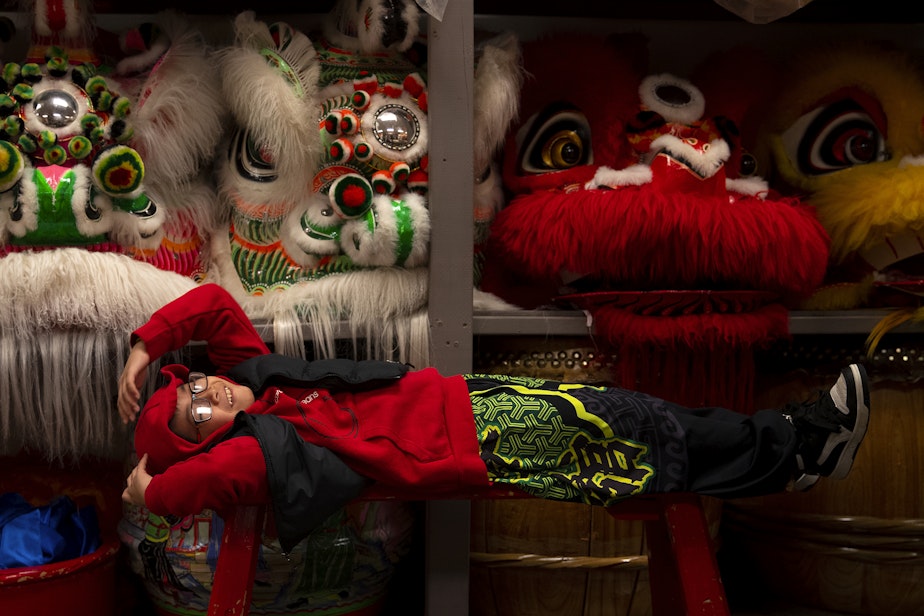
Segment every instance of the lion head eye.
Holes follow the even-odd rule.
[[[818,107],[796,120],[782,135],[782,143],[787,156],[802,174],[813,176],[821,175],[856,166],[887,160],[889,156],[886,146],[886,128],[883,120],[876,120],[884,117],[877,104],[870,101],[863,102],[851,97],[845,97],[830,104]]]
[[[240,176],[253,182],[271,182],[277,178],[277,173],[271,154],[264,148],[257,144],[248,131],[240,129],[235,134],[230,146],[229,155],[232,164]]]
[[[526,125],[520,152],[520,169],[522,173],[533,174],[561,170],[592,163],[591,132],[588,120],[578,109],[565,104],[557,104],[546,109],[535,117]]]
[[[748,152],[745,152],[741,155],[738,170],[738,175],[743,178],[747,178],[756,175],[758,170],[758,163],[756,157]]]

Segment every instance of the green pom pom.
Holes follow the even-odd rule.
[[[144,176],[144,165],[139,153],[130,147],[123,145],[118,145],[106,149],[95,161],[92,168],[92,172],[96,185],[106,193],[116,196],[126,196],[140,189]]]
[[[7,63],[3,66],[2,73],[2,78],[6,85],[6,88],[11,88],[15,83],[19,81],[21,74],[21,68],[19,64],[15,63]]]
[[[76,136],[71,139],[68,144],[68,152],[76,159],[81,160],[87,157],[92,150],[93,146],[92,142],[87,138],[83,136]]]
[[[48,60],[46,64],[47,69],[50,74],[57,77],[63,76],[67,72],[68,64],[66,58],[55,57]]]
[[[113,100],[112,94],[107,90],[103,90],[96,94],[93,98],[95,109],[101,111],[108,111],[111,107]]]
[[[28,133],[24,133],[19,137],[17,142],[21,150],[27,153],[34,153],[37,149],[37,143],[35,139],[32,135]]]
[[[48,149],[54,146],[57,142],[57,134],[52,131],[48,130],[44,130],[39,133],[38,138],[38,142],[39,146],[43,149]]]
[[[102,121],[100,117],[94,114],[87,114],[82,117],[80,121],[83,134],[89,138],[94,142],[98,142],[102,138],[103,132],[101,125]]]
[[[112,110],[116,117],[121,118],[127,117],[131,111],[131,101],[125,97],[117,97],[112,105]]]
[[[119,143],[124,143],[130,140],[134,135],[134,130],[131,124],[128,123],[123,120],[117,120],[111,125],[110,132],[111,135],[114,140]]]
[[[36,63],[28,63],[21,66],[21,74],[23,79],[29,82],[34,83],[41,80],[43,77],[42,68]]]
[[[81,118],[81,128],[86,131],[88,131],[101,125],[102,119],[97,115],[92,113],[88,113]]]
[[[22,175],[24,168],[24,162],[21,154],[18,148],[14,145],[5,141],[0,141],[0,192],[5,192],[11,188],[18,182]]]
[[[50,148],[45,149],[43,157],[46,163],[50,165],[57,165],[63,163],[67,158],[67,153],[63,147],[59,145],[56,145]]]
[[[54,59],[62,59],[66,62],[68,57],[66,51],[62,48],[56,45],[52,45],[47,48],[44,56],[46,61],[46,62],[50,61]]]
[[[14,139],[18,138],[22,134],[24,127],[24,123],[22,119],[15,115],[11,115],[4,118],[1,129],[9,138]]]
[[[96,75],[88,79],[84,88],[91,97],[99,94],[104,91],[108,91],[108,86],[105,80],[102,76]]]
[[[71,76],[74,83],[83,89],[90,78],[96,75],[96,68],[93,64],[85,63],[74,67],[72,70]]]
[[[34,96],[34,89],[29,85],[21,82],[14,87],[11,93],[18,101],[23,102],[32,100]]]
[[[16,114],[19,109],[19,104],[15,99],[7,94],[0,94],[0,115],[6,116]]]
[[[46,50],[45,56],[46,68],[49,74],[56,77],[60,77],[66,74],[69,66],[67,53],[61,48],[57,46],[49,46]]]

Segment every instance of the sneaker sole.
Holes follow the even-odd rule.
[[[850,472],[859,446],[865,436],[869,420],[869,390],[867,374],[864,367],[858,364],[852,364],[844,372],[847,389],[847,403],[849,407],[856,408],[856,421],[850,438],[845,445],[839,456],[838,461],[829,477],[833,479],[844,479]]]
[[[821,478],[821,476],[816,474],[803,474],[792,482],[792,491],[805,492],[814,487]]]

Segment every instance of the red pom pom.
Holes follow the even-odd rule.
[[[385,95],[394,98],[398,98],[404,93],[403,87],[399,84],[390,82],[383,85],[383,90]]]
[[[350,185],[341,193],[342,197],[342,205],[351,208],[357,208],[361,207],[365,204],[367,192],[360,187],[355,185]]]
[[[400,161],[392,164],[390,168],[391,175],[394,177],[396,181],[401,182],[405,181],[408,177],[410,173],[410,168],[408,164],[402,161]]]
[[[421,76],[416,72],[405,77],[403,84],[403,88],[412,96],[416,98],[420,96],[425,90],[425,84]]]
[[[359,90],[367,92],[369,94],[374,94],[378,88],[378,80],[374,75],[366,74],[367,75],[354,80],[353,84],[355,90]]]

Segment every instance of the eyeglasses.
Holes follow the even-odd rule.
[[[198,372],[189,372],[188,385],[191,395],[191,417],[194,423],[197,424],[209,421],[212,417],[212,406],[210,401],[206,398],[197,398],[196,395],[205,391],[208,387],[208,378],[204,373]]]

